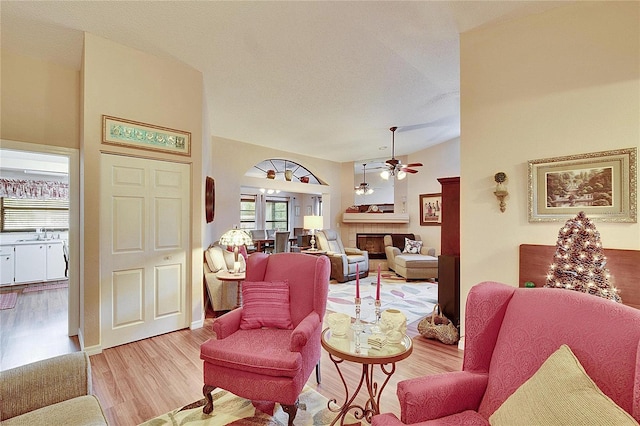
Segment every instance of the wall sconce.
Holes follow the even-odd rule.
[[[505,184],[507,177],[504,172],[499,172],[494,175],[494,179],[496,183],[496,187],[494,193],[499,201],[500,205],[500,211],[503,212],[506,210],[506,203],[504,200],[507,195],[508,197],[508,192]]]

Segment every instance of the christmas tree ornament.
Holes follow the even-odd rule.
[[[586,216],[584,212],[580,212],[576,217],[568,220],[558,233],[558,238],[553,262],[550,266],[547,276],[545,287],[569,289],[591,294],[621,303],[621,299],[616,288],[612,285],[609,271],[606,267],[607,260],[600,239],[600,235],[595,226]]]

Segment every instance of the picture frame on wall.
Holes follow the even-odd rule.
[[[191,133],[184,131],[139,122],[106,115],[102,115],[102,143],[107,144],[116,145],[139,149],[167,152],[186,156],[190,156],[191,148]]]
[[[430,194],[420,194],[420,226],[441,225],[442,221],[442,193],[432,193]]]
[[[613,150],[528,161],[528,222],[544,222],[565,221],[583,211],[592,221],[611,222],[637,222],[637,148]]]

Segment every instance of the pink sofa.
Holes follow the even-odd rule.
[[[632,417],[640,422],[640,310],[594,296],[570,290],[545,288],[518,288],[494,282],[485,282],[472,287],[468,297],[466,307],[466,330],[464,359],[462,371],[410,379],[398,383],[397,392],[401,407],[401,421],[394,414],[381,414],[373,418],[373,426],[409,424],[432,425],[489,425],[488,419],[502,404],[515,391],[536,372],[543,362],[563,344],[568,345],[588,375],[605,394]]]

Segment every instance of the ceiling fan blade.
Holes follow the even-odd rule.
[[[418,173],[418,170],[410,169],[406,168],[402,168],[402,171],[409,173],[416,174],[414,173]]]
[[[421,163],[410,163],[403,166],[406,167],[419,167],[424,165]]]

